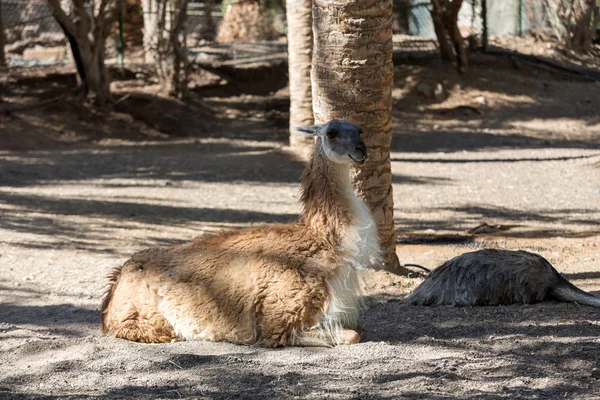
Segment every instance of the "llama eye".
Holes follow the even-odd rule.
[[[339,132],[337,130],[331,129],[326,132],[327,137],[331,139],[337,138],[339,136]]]

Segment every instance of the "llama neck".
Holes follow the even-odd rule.
[[[337,249],[342,251],[344,257],[357,267],[376,264],[380,253],[376,226],[367,207],[356,195],[352,184],[350,180],[349,165],[332,163],[324,154],[321,147],[320,138],[315,145],[316,149],[302,176],[302,195],[301,199],[303,206],[302,218],[312,235],[318,236]]]
[[[349,174],[349,165],[332,163],[326,156],[321,149],[320,138],[315,145],[316,149],[302,175],[302,192],[301,201],[303,205],[302,220],[312,232],[333,244],[337,244],[344,228],[352,223],[352,215],[350,195],[355,196],[353,192],[347,193],[352,190]]]

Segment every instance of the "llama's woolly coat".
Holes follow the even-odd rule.
[[[303,176],[303,212],[300,224],[266,226],[240,231],[231,231],[198,238],[190,243],[165,249],[150,249],[136,254],[112,275],[110,286],[102,307],[102,332],[124,338],[145,342],[162,342],[177,339],[197,339],[248,344],[261,343],[267,346],[326,344],[338,344],[343,341],[344,329],[356,326],[359,291],[357,269],[378,262],[380,253],[375,225],[367,208],[354,194],[349,178],[348,165],[332,164],[318,147]]]

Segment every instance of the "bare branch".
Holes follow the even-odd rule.
[[[61,27],[70,35],[75,36],[77,31],[76,27],[72,20],[68,17],[60,5],[60,0],[47,0],[48,4],[52,11],[53,15]]]

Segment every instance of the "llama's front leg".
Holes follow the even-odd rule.
[[[359,334],[355,331],[350,329],[344,329],[342,333],[342,342],[341,340],[340,344],[350,345],[353,344],[357,344],[359,343],[361,339]]]
[[[334,332],[325,329],[317,328],[304,332],[298,336],[294,342],[294,345],[298,346],[313,347],[330,347],[340,345],[348,345],[360,343],[360,336],[356,331],[349,329],[344,329]]]

